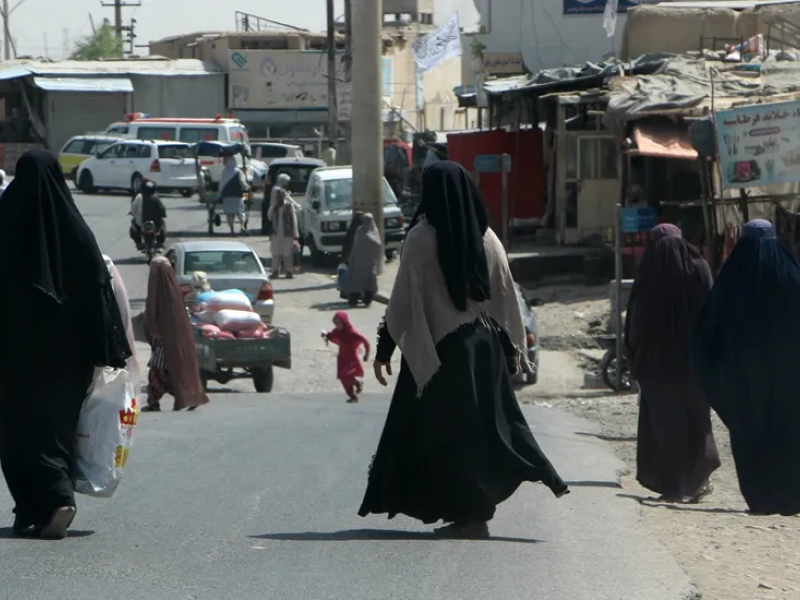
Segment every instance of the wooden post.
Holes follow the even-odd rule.
[[[566,240],[566,164],[567,160],[566,153],[567,149],[566,132],[566,108],[557,97],[557,115],[556,164],[555,195],[556,201],[555,205],[556,238],[558,244],[565,244]]]

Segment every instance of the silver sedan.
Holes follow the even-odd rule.
[[[268,324],[272,323],[274,312],[274,293],[268,274],[255,251],[249,245],[236,241],[208,241],[178,242],[168,249],[166,256],[172,264],[183,293],[186,297],[192,290],[192,275],[199,270],[207,274],[212,289],[216,290],[239,289],[247,295],[262,321]]]

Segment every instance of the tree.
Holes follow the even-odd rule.
[[[73,60],[83,60],[88,61],[106,59],[122,59],[124,56],[122,40],[117,36],[114,27],[106,21],[91,35],[86,36],[79,40],[75,45],[74,51],[70,57]]]

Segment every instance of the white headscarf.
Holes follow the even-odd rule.
[[[278,177],[275,185],[281,188],[285,188],[286,185],[291,182],[291,177],[285,173],[281,173]]]
[[[490,277],[491,299],[481,303],[468,301],[467,311],[458,311],[452,302],[438,258],[436,231],[424,217],[408,233],[385,317],[388,330],[402,352],[414,378],[419,396],[441,365],[436,347],[439,341],[462,325],[473,322],[485,312],[504,327],[517,350],[521,361],[525,359],[526,335],[516,294],[516,289],[503,245],[491,229],[487,229],[483,239]]]
[[[235,157],[231,156],[225,158],[225,165],[221,177],[219,187],[220,191],[222,191],[225,185],[238,175],[238,166]]]
[[[141,373],[136,350],[136,344],[133,329],[129,299],[124,283],[122,279],[121,275],[110,257],[103,255],[105,263],[112,277],[112,287],[120,312],[125,329],[127,338],[132,354],[126,361],[126,368],[129,374],[131,383],[133,383],[135,390],[140,377]]]

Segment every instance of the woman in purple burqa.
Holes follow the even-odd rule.
[[[720,465],[711,425],[710,410],[690,366],[690,348],[691,332],[713,283],[709,267],[696,248],[682,238],[681,230],[676,225],[662,224],[652,230],[629,298],[625,328],[625,341],[632,373],[640,388],[637,459],[637,479],[642,486],[661,495],[663,501],[695,503],[711,492],[709,477]]]

